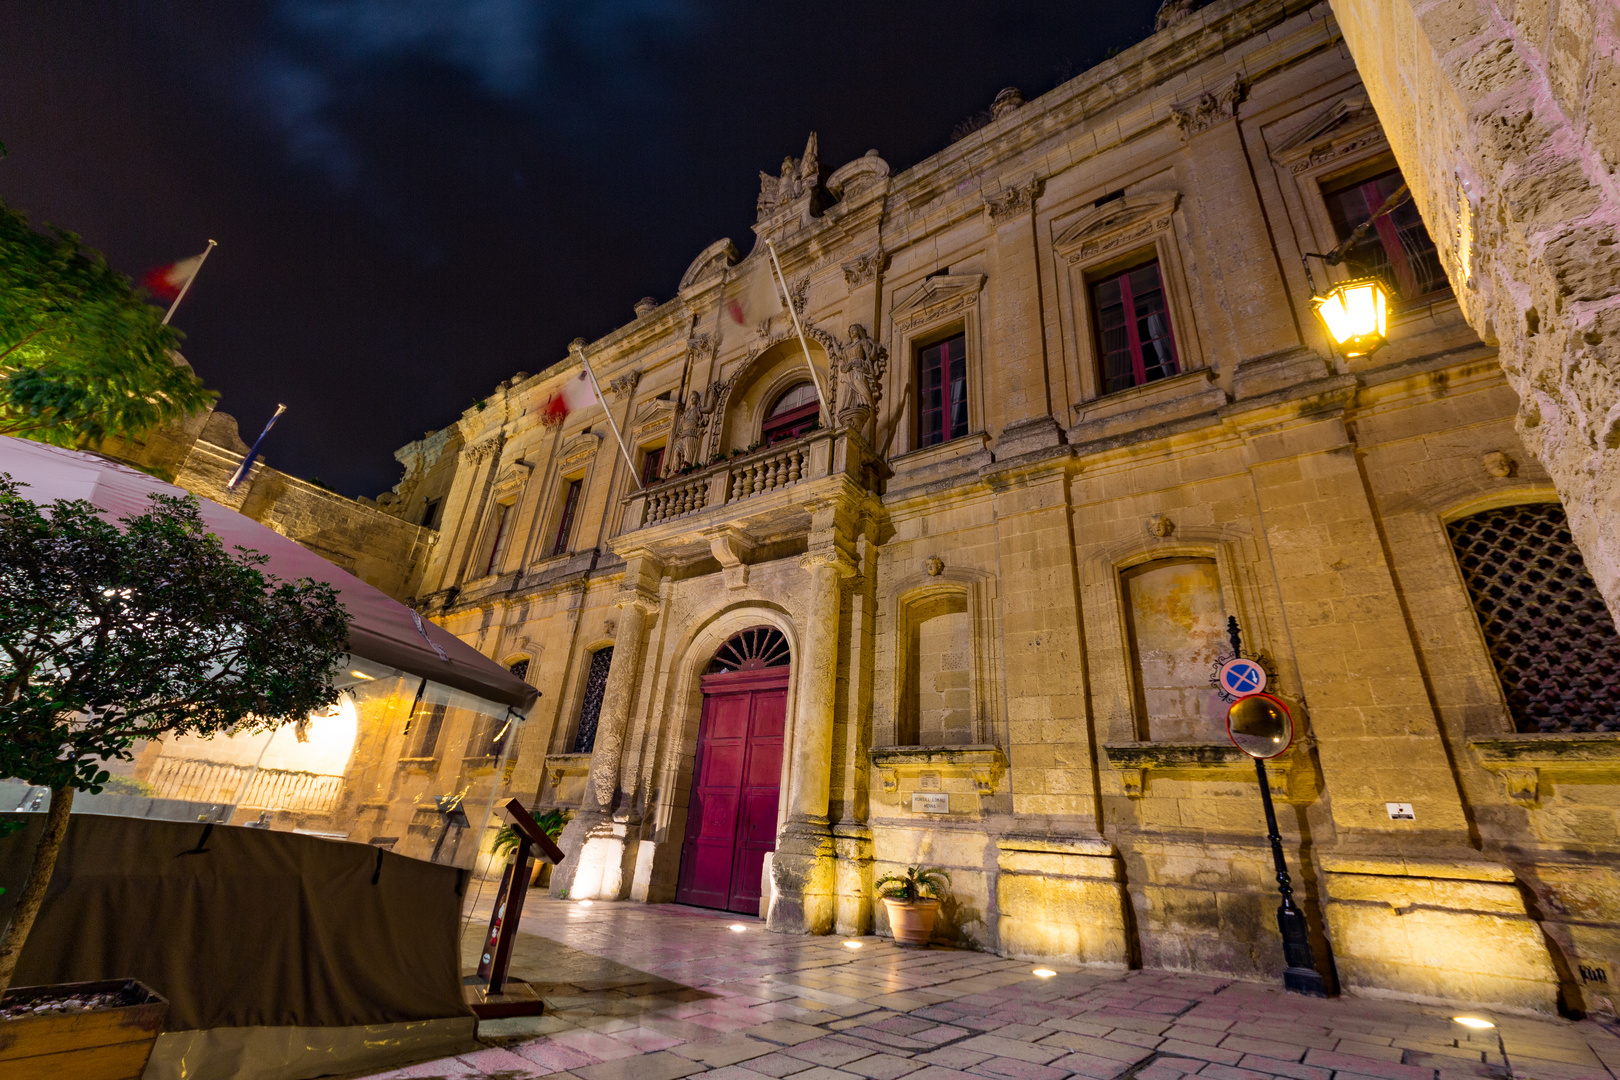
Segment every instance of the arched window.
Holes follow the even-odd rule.
[[[717,651],[705,673],[711,675],[776,667],[789,666],[791,662],[790,648],[783,632],[771,626],[758,626],[741,631],[725,642]]]
[[[800,437],[818,426],[819,400],[813,384],[807,381],[797,384],[781,394],[767,414],[762,431],[762,441],[767,445]]]
[[[1613,620],[1573,540],[1563,508],[1555,503],[1507,506],[1449,522],[1447,529],[1516,728],[1522,733],[1620,731],[1620,642]]]

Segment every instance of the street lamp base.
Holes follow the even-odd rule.
[[[1328,996],[1323,978],[1315,969],[1290,967],[1284,970],[1284,986],[1286,991],[1307,996],[1324,998]]]

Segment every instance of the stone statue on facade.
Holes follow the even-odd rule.
[[[822,182],[817,135],[812,131],[802,158],[784,157],[778,177],[761,171],[759,175],[761,187],[756,206],[758,217],[762,219],[805,195],[814,193]]]
[[[873,431],[881,370],[887,355],[885,348],[871,338],[863,324],[851,324],[838,373],[836,400],[838,404],[837,418],[840,424],[857,432],[870,444],[875,436]]]
[[[706,419],[699,391],[692,391],[688,402],[682,409],[676,425],[672,459],[669,468],[672,473],[688,465],[700,464],[701,433]]]

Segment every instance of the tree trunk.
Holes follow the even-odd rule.
[[[52,789],[43,836],[35,852],[30,875],[20,895],[10,923],[0,939],[0,995],[9,988],[16,965],[47,891],[69,822],[75,790],[71,786]]]

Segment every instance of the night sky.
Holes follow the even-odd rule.
[[[727,235],[748,252],[760,169],[772,172],[816,130],[828,170],[875,147],[897,172],[938,151],[1007,84],[1032,98],[1146,36],[1159,1],[831,3],[640,0],[168,0],[12,0],[0,7],[1,198],[32,218],[76,231],[130,276],[199,252],[211,236],[220,243],[174,321],[187,335],[183,351],[251,442],[278,400],[290,406],[266,446],[269,463],[352,495],[380,493],[399,478],[393,449],[449,422],[516,370],[535,372],[563,358],[571,338],[596,338],[629,320],[638,297],[670,298],[686,265],[709,243]]]

